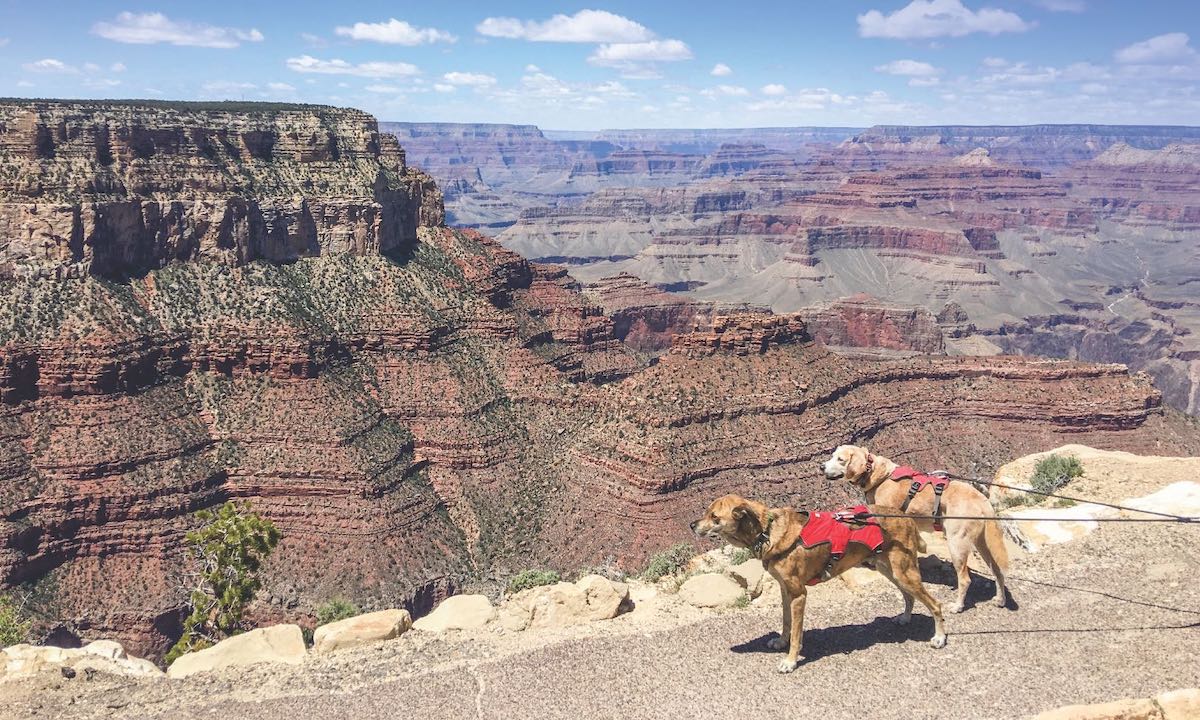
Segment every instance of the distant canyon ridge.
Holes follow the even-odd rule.
[[[749,304],[843,321],[828,340],[863,348],[979,354],[1014,353],[1125,364],[1151,374],[1170,405],[1196,415],[1200,408],[1200,127],[1088,125],[648,130],[544,133],[534,126],[385,123],[416,163],[434,175],[445,194],[449,222],[494,232],[505,246],[532,259],[561,264],[602,299],[618,287],[621,314],[639,314],[634,281],[643,282],[645,314],[664,323],[664,290],[670,292],[676,316],[686,324],[688,314],[679,303]]]

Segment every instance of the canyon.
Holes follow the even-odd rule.
[[[1193,295],[1200,278],[1200,127],[1081,125],[792,129],[603,131],[594,133],[543,133],[529,125],[505,146],[484,126],[473,126],[472,137],[432,142],[455,134],[457,125],[426,126],[420,138],[402,124],[392,126],[412,153],[450,150],[455,173],[475,173],[482,183],[447,196],[447,212],[454,222],[493,230],[502,244],[533,260],[564,264],[586,287],[629,275],[645,283],[647,309],[662,316],[660,289],[678,296],[684,304],[753,305],[816,318],[822,308],[864,293],[899,314],[920,313],[937,318],[943,341],[938,342],[924,323],[913,346],[927,352],[970,355],[1012,353],[1125,364],[1151,374],[1171,407],[1200,414],[1200,309]],[[859,329],[837,341],[888,350],[873,339],[889,334],[868,324],[873,316],[858,314]],[[626,292],[624,315],[636,305]]]
[[[826,482],[813,463],[841,442],[867,443],[907,463],[987,476],[1013,457],[1071,442],[1132,451],[1196,454],[1200,438],[1195,421],[1168,407],[1149,375],[1115,364],[963,353],[978,344],[1033,351],[1062,332],[1095,333],[1085,292],[1066,310],[1049,288],[1028,298],[1014,284],[1030,274],[1004,274],[1014,307],[999,325],[979,309],[995,308],[994,270],[1084,243],[1086,223],[1134,224],[1169,255],[1196,251],[1175,238],[1189,214],[1162,209],[1175,160],[1120,149],[1081,168],[1071,189],[1029,169],[998,169],[978,156],[909,174],[925,186],[918,208],[948,207],[920,224],[889,183],[842,182],[830,158],[805,144],[798,159],[722,140],[719,162],[667,162],[652,184],[591,190],[577,208],[530,209],[497,240],[446,220],[464,187],[518,177],[565,142],[559,172],[598,187],[616,172],[638,176],[663,154],[688,155],[671,143],[601,165],[602,139],[534,142],[529,128],[508,128],[500,164],[463,144],[503,147],[492,128],[459,129],[455,155],[471,161],[415,168],[430,151],[388,135],[364,112],[319,106],[204,103],[2,101],[0,110],[0,587],[27,593],[47,632],[119,638],[137,655],[159,655],[178,634],[187,564],[183,536],[198,525],[194,512],[232,499],[246,501],[283,532],[252,613],[256,622],[312,621],[318,604],[343,596],[368,609],[404,606],[419,615],[455,590],[533,567],[640,566],[649,555],[688,537],[687,523],[716,495],[737,490],[780,504],[822,506],[854,500],[849,488]],[[764,284],[761,293],[713,292],[714,279],[649,272],[648,248],[728,268],[730,243],[754,244],[799,279],[827,274],[831,258],[876,256],[940,279],[936,287],[902,284],[911,297],[937,297],[902,309],[886,284],[859,296],[834,281],[814,306]],[[623,202],[632,241],[648,238],[626,261],[536,262],[513,250],[523,227],[559,218],[568,235],[591,206],[598,226]],[[1065,201],[1111,181],[1107,160],[1146,168],[1141,198],[1114,209],[1097,195],[1089,216]],[[1173,323],[1174,297],[1131,285],[1108,300],[1156,310],[1145,331]],[[1044,198],[1045,237],[1025,239],[1028,212],[990,204],[993,196]],[[671,178],[755,164],[723,191]],[[811,162],[829,177],[819,188],[797,189],[774,173]],[[661,215],[661,233],[651,238],[641,224]],[[1170,348],[1188,334],[1172,331],[1160,340]],[[1123,354],[1100,338],[1094,354]]]

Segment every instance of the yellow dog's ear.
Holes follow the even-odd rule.
[[[846,468],[845,475],[850,478],[856,478],[866,473],[867,469],[867,459],[869,456],[869,451],[865,448],[858,448],[851,453],[851,457]]]

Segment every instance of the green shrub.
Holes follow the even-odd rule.
[[[753,557],[753,553],[748,549],[744,548],[740,548],[735,551],[731,557],[730,562],[731,565],[739,565],[748,561]]]
[[[353,603],[343,598],[335,598],[317,607],[316,612],[316,623],[317,627],[353,617],[362,613],[361,609]]]
[[[1037,463],[1031,482],[1032,489],[1046,493],[1052,493],[1064,486],[1073,479],[1083,475],[1083,468],[1078,458],[1074,456],[1062,456],[1054,454],[1044,458]]]
[[[646,568],[641,575],[644,580],[655,582],[663,577],[677,572],[686,565],[695,554],[695,549],[689,544],[681,543],[651,557]]]
[[[201,529],[187,533],[186,540],[197,567],[196,583],[187,601],[190,612],[184,622],[183,634],[166,656],[165,661],[169,664],[180,655],[207,647],[242,630],[242,612],[262,583],[256,574],[262,563],[279,541],[280,534],[273,524],[250,511],[248,503],[240,505],[230,501],[216,511],[202,510],[195,515],[207,524]]]
[[[512,577],[509,581],[507,587],[507,593],[512,594],[535,587],[554,584],[562,580],[557,572],[549,570],[526,570]]]
[[[23,608],[16,603],[13,599],[5,595],[0,595],[0,648],[27,642],[31,623],[26,617]]]

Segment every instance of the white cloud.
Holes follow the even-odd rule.
[[[497,81],[495,77],[487,74],[460,72],[447,72],[442,77],[445,82],[451,85],[461,86],[484,87],[495,85]]]
[[[908,81],[908,85],[911,87],[931,87],[939,85],[941,81],[939,77],[911,77]]]
[[[895,75],[913,77],[932,77],[938,75],[943,71],[928,63],[914,60],[902,59],[874,67],[875,71]]]
[[[407,22],[391,18],[387,22],[375,23],[359,22],[350,27],[340,26],[335,28],[335,34],[352,39],[407,46],[415,46],[440,42],[456,42],[458,38],[447,32],[432,28],[418,28]]]
[[[1166,64],[1176,62],[1188,62],[1196,58],[1196,51],[1190,47],[1190,37],[1180,31],[1156,36],[1120,49],[1115,54],[1116,61],[1125,64]]]
[[[1036,4],[1052,12],[1065,12],[1082,13],[1086,8],[1085,0],[1035,0]]]
[[[691,59],[692,55],[690,48],[682,41],[671,39],[666,40],[654,40],[645,42],[604,44],[598,47],[587,60],[591,65],[618,67],[629,63],[681,61]]]
[[[746,96],[750,94],[746,88],[739,86],[727,85],[723,84],[715,87],[703,90],[701,94],[707,97],[728,96]]]
[[[43,73],[62,74],[77,74],[80,69],[53,58],[46,58],[34,62],[22,64],[22,68],[27,71]]]
[[[174,21],[161,13],[141,13],[121,12],[114,21],[97,23],[92,26],[91,32],[101,37],[118,42],[133,44],[146,44],[167,43],[180,46],[215,48],[236,48],[243,42],[259,42],[265,38],[257,29],[244,30],[183,21]]]
[[[301,39],[308,45],[312,47],[321,48],[328,46],[328,42],[326,39],[314,34],[306,32],[302,32],[300,35]]]
[[[787,90],[785,86],[781,84],[766,84],[759,90],[763,95],[772,96],[782,96],[786,94]]]
[[[437,83],[432,86],[436,92],[443,93],[452,93],[456,91],[456,88],[452,85]]]
[[[733,71],[729,66],[723,63],[717,63],[710,72],[711,75],[717,77],[725,77],[731,75]]]
[[[644,26],[628,18],[605,11],[585,9],[573,15],[556,14],[548,20],[542,22],[505,17],[488,17],[476,26],[476,31],[485,36],[543,42],[608,43],[624,43],[648,41],[655,37],[654,33]]]
[[[364,89],[368,92],[379,94],[395,94],[403,92],[402,88],[397,86],[384,84],[371,84],[364,87]]]
[[[95,73],[101,70],[100,66],[96,64],[91,62],[86,62],[82,67],[83,71],[89,73]]]
[[[120,62],[116,62],[110,66],[110,71],[118,73],[127,71],[127,66]]]
[[[1006,32],[1022,32],[1031,28],[1032,24],[1025,21],[1014,13],[996,8],[983,8],[975,12],[963,5],[961,0],[914,0],[909,4],[887,16],[875,9],[857,17],[861,37],[872,37],[902,39],[925,39],[941,37],[959,37],[978,32],[994,35]]]
[[[267,89],[277,92],[293,92],[297,89],[290,84],[279,82],[271,82],[267,84]]]
[[[541,72],[541,68],[534,64],[527,64],[523,70],[528,73],[532,73]]]
[[[323,60],[307,55],[286,59],[286,66],[295,72],[340,75],[349,75],[372,78],[403,77],[416,75],[421,72],[416,66],[401,62],[375,61],[353,64],[340,59]]]
[[[0,48],[4,47],[9,44],[10,40],[10,38],[4,37],[0,37]]]
[[[17,87],[26,88],[30,88],[37,86],[33,83],[25,80],[21,80],[16,83]]]
[[[1006,59],[997,57],[986,57],[982,62],[983,65],[990,68],[999,68],[1008,66],[1009,63]]]

